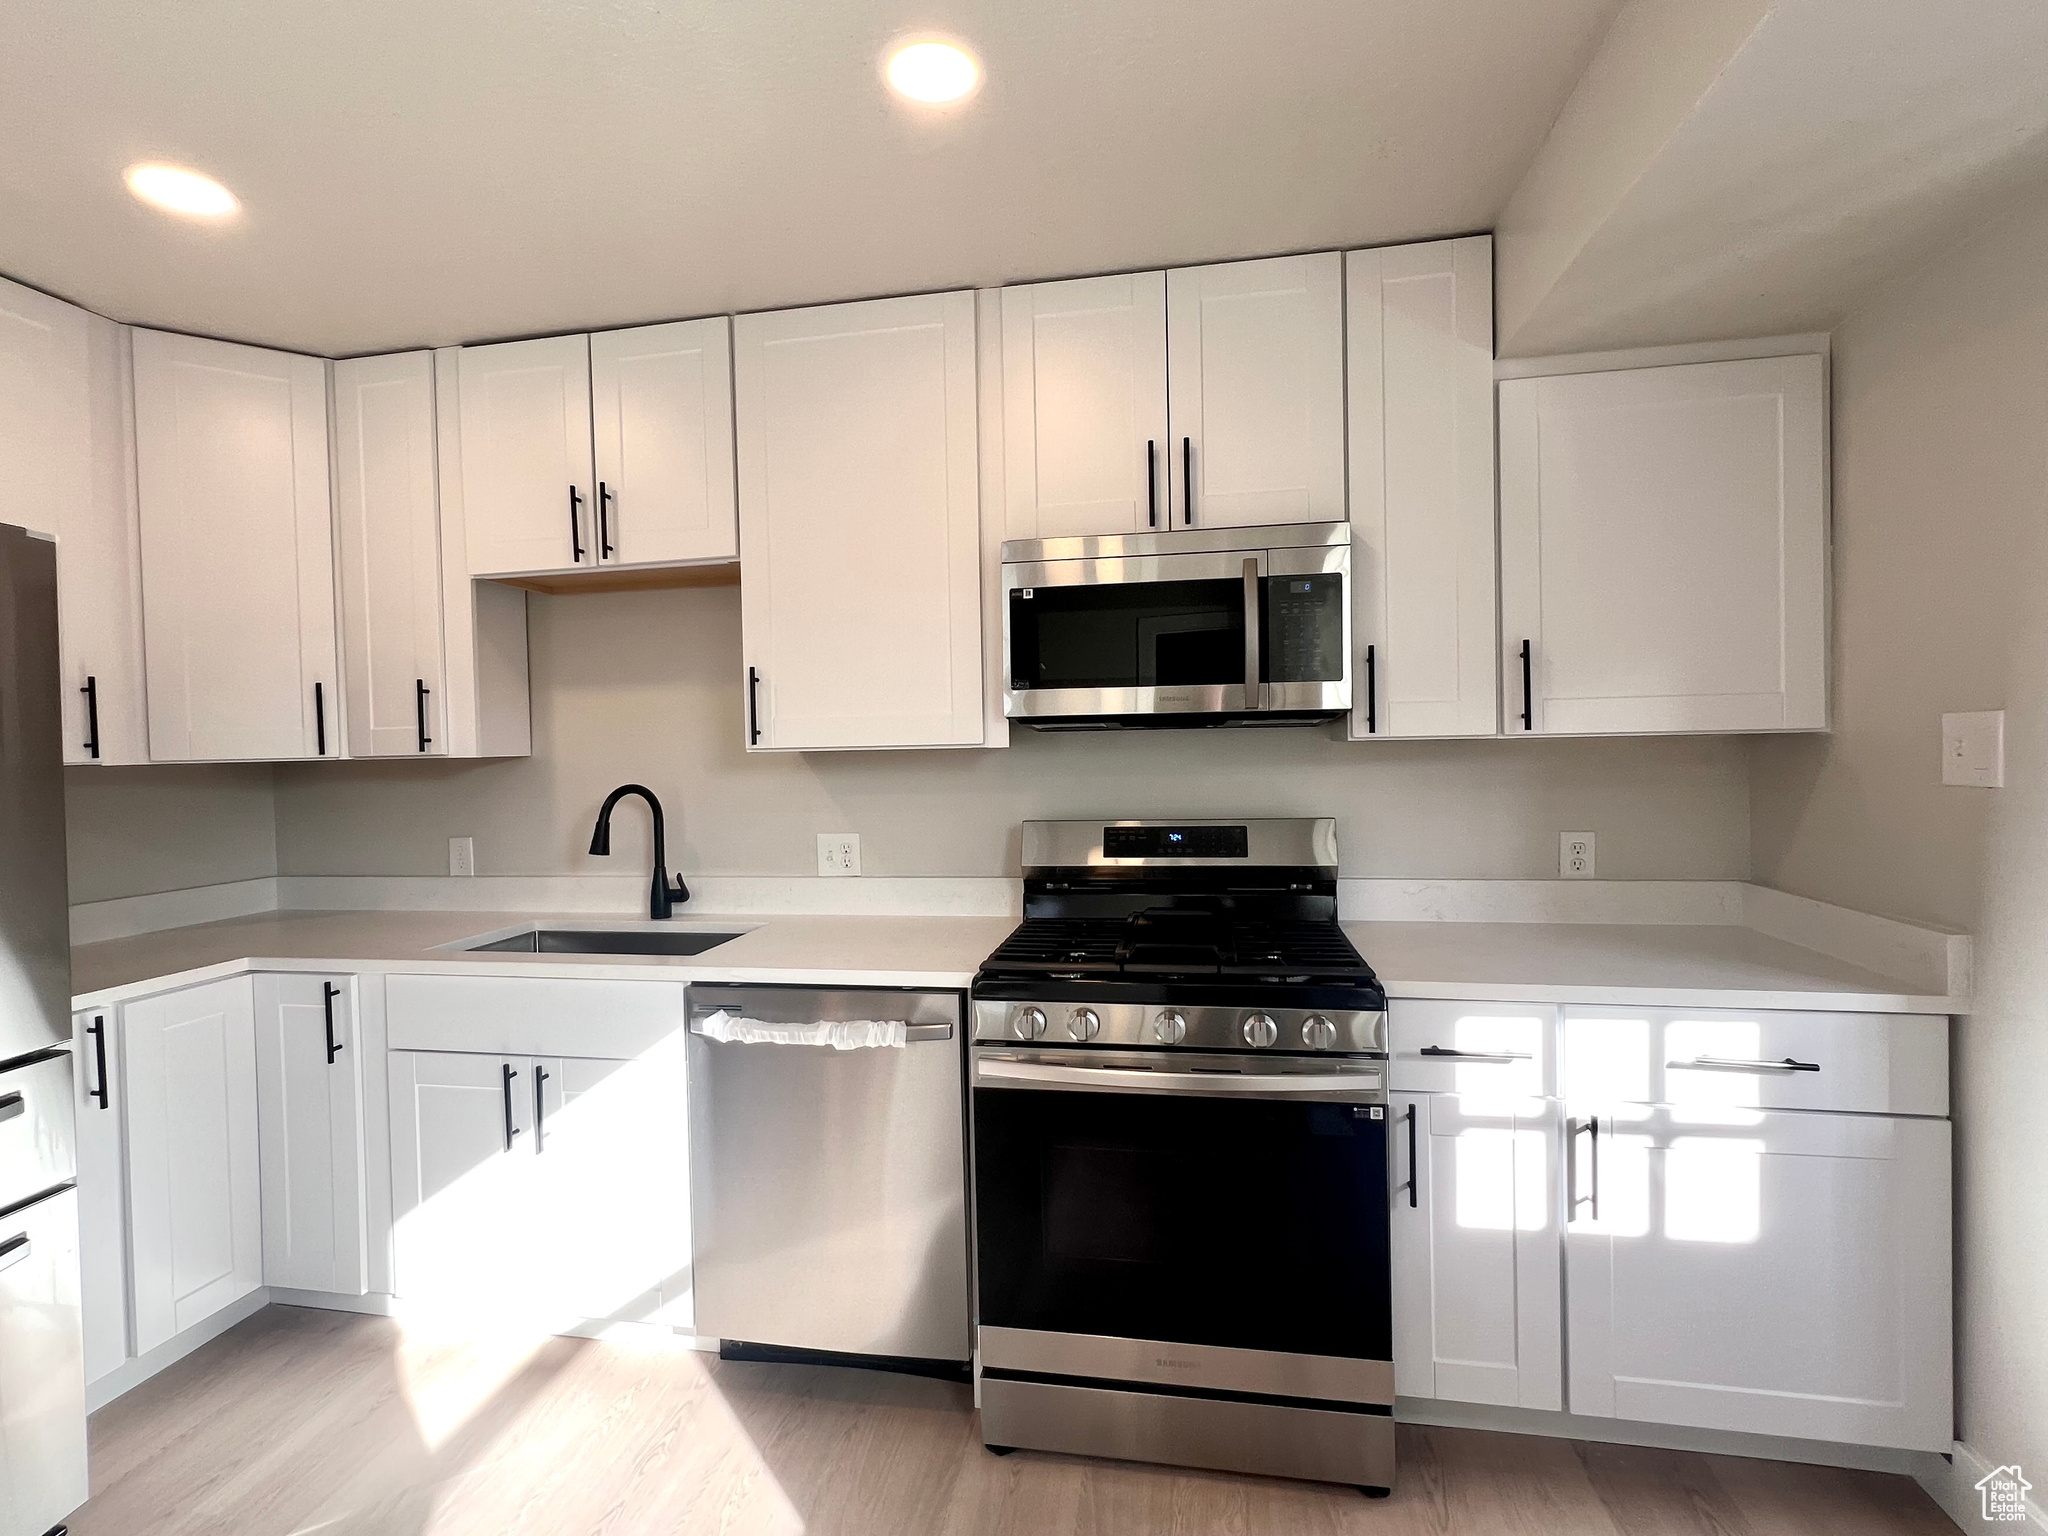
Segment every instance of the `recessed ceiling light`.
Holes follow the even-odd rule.
[[[141,200],[163,210],[192,217],[215,219],[227,217],[239,211],[240,205],[234,195],[218,182],[198,172],[174,166],[147,163],[131,166],[125,173],[125,181],[131,193]]]
[[[974,59],[959,47],[939,41],[925,41],[911,44],[898,50],[889,61],[886,74],[890,85],[899,93],[916,101],[935,104],[955,101],[971,93],[979,83],[980,71]]]

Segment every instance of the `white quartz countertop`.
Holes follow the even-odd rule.
[[[692,914],[663,927],[741,931],[741,936],[699,956],[581,956],[521,953],[472,954],[440,947],[462,939],[511,931],[534,924],[591,928],[646,927],[644,919],[494,913],[368,911],[271,913],[80,946],[73,951],[75,1005],[84,1008],[247,970],[319,970],[552,976],[962,988],[1015,924],[1008,917],[948,917]],[[1739,926],[1355,921],[1344,926],[1393,997],[1941,1014],[1960,1011],[1960,1001]]]

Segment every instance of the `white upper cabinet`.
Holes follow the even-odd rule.
[[[1822,358],[1807,355],[1514,379],[1500,384],[1503,712],[1508,733],[1584,734],[1822,729],[1827,725],[1825,388]]]
[[[1351,737],[1493,735],[1498,728],[1491,240],[1476,238],[1353,252],[1346,259],[1349,391],[1350,515],[1353,532],[1354,591]]]
[[[1005,532],[1025,539],[1140,532],[1164,526],[1168,477],[1166,277],[1161,271],[1011,287],[1001,290]]]
[[[974,295],[958,292],[739,317],[736,327],[744,675],[750,747],[773,749],[979,745],[983,740],[975,320]]]
[[[351,757],[445,755],[447,748],[435,423],[435,388],[431,352],[346,360],[335,365],[336,478],[348,747]]]
[[[326,363],[314,358],[147,330],[133,334],[137,474],[140,512],[150,754],[154,760],[293,759],[340,753],[330,497]]]
[[[127,331],[122,327],[40,293],[0,280],[0,461],[8,466],[0,485],[0,522],[17,524],[57,538],[65,762],[131,764],[148,760],[144,713],[140,586],[133,480],[132,420]]]
[[[460,356],[460,433],[470,575],[485,576],[594,568],[598,561],[591,412],[589,338],[581,334],[461,349]]]
[[[634,565],[730,560],[738,554],[732,403],[730,321],[722,317],[593,334],[589,340],[597,503],[596,553],[600,563]]]
[[[1345,514],[1343,269],[1340,254],[1323,253],[1169,271],[1167,275],[1171,527],[1215,527],[1344,520]]]

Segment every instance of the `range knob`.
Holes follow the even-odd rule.
[[[1168,1009],[1158,1014],[1153,1025],[1153,1033],[1156,1040],[1165,1045],[1177,1045],[1184,1040],[1187,1030],[1186,1016],[1178,1010]]]
[[[1278,1025],[1272,1017],[1263,1013],[1253,1013],[1245,1019],[1241,1027],[1241,1034],[1247,1045],[1257,1049],[1267,1048],[1275,1044],[1278,1034]]]
[[[1333,1021],[1319,1014],[1309,1016],[1301,1025],[1301,1038],[1304,1046],[1313,1050],[1329,1049],[1336,1041],[1337,1029]]]
[[[1010,1022],[1011,1032],[1019,1039],[1034,1040],[1043,1036],[1047,1026],[1047,1019],[1043,1010],[1036,1007],[1025,1007],[1014,1011]]]
[[[1068,1024],[1070,1034],[1074,1039],[1085,1041],[1093,1038],[1099,1033],[1101,1022],[1099,1016],[1094,1009],[1083,1007],[1074,1010],[1070,1016]]]

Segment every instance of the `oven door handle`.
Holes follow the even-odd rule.
[[[1308,1074],[1250,1074],[1167,1071],[1059,1065],[1045,1063],[982,1058],[975,1064],[975,1081],[993,1086],[1051,1090],[1101,1088],[1149,1090],[1224,1096],[1269,1097],[1279,1095],[1339,1093],[1378,1098],[1384,1089],[1379,1071]]]

